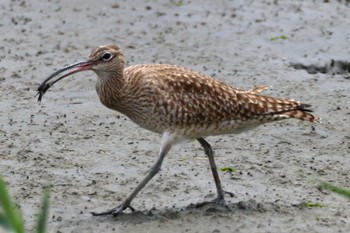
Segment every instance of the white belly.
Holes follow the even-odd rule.
[[[217,123],[210,124],[190,125],[184,127],[166,130],[169,132],[184,138],[189,139],[195,139],[201,137],[212,136],[226,134],[238,134],[255,128],[260,125],[259,121],[255,120],[247,121],[234,120],[230,121],[226,121]]]

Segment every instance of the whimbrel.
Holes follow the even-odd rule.
[[[132,211],[131,203],[134,198],[155,175],[159,172],[164,158],[173,145],[185,140],[197,140],[203,148],[208,159],[214,179],[217,191],[217,198],[213,201],[220,205],[227,206],[225,199],[225,194],[233,194],[223,190],[215,164],[213,152],[211,146],[203,137],[226,134],[237,134],[254,128],[265,123],[291,118],[312,122],[318,122],[320,118],[312,114],[308,104],[303,104],[295,100],[277,98],[261,95],[260,92],[267,90],[266,85],[247,90],[237,88],[215,79],[207,75],[177,66],[165,64],[142,64],[124,68],[124,55],[119,47],[114,45],[99,47],[92,51],[88,59],[68,66],[55,72],[50,76],[38,87],[39,102],[47,90],[58,81],[70,75],[81,71],[90,70],[94,71],[98,77],[96,85],[96,89],[101,102],[107,107],[125,115],[138,125],[149,130],[162,135],[162,141],[158,158],[148,174],[122,203],[115,207],[100,213],[92,212],[93,215],[119,214],[129,207]],[[70,71],[51,81],[49,81],[66,71]]]

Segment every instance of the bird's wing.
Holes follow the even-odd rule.
[[[236,120],[247,120],[274,116],[276,121],[279,115],[282,119],[291,117],[305,120],[314,121],[315,117],[307,112],[309,105],[305,105],[293,100],[282,99],[259,95],[260,92],[268,88],[263,86],[247,90],[236,88],[201,73],[190,70],[180,67],[169,65],[149,65],[146,70],[148,72],[141,75],[144,82],[144,87],[153,90],[153,113],[160,115],[165,116],[170,123],[175,124],[194,124],[209,123]]]

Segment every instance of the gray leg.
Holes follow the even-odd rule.
[[[225,201],[225,194],[229,194],[232,198],[234,195],[233,193],[224,191],[222,188],[221,182],[218,174],[217,169],[214,158],[214,154],[210,145],[204,138],[197,138],[198,142],[200,143],[204,150],[209,160],[210,165],[214,179],[216,185],[217,193],[218,197],[214,200],[218,203],[227,206],[227,204]]]
[[[92,211],[92,215],[95,216],[107,215],[110,214],[117,215],[122,212],[127,208],[130,208],[134,212],[134,208],[130,206],[130,205],[132,201],[136,196],[152,178],[160,171],[162,163],[164,159],[164,158],[169,151],[171,147],[171,146],[170,142],[169,144],[165,144],[162,148],[160,152],[159,158],[153,166],[148,174],[134,190],[122,203],[115,207],[106,211],[98,213]]]

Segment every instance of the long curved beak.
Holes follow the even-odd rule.
[[[92,66],[93,66],[94,62],[93,60],[85,60],[87,61],[78,62],[67,66],[57,71],[52,74],[41,83],[37,90],[39,92],[35,95],[39,95],[38,98],[39,103],[41,101],[43,96],[49,88],[53,86],[55,83],[68,76],[75,73],[87,70],[91,70]],[[59,77],[53,81],[49,81],[52,79],[62,73],[69,70],[71,71]]]

